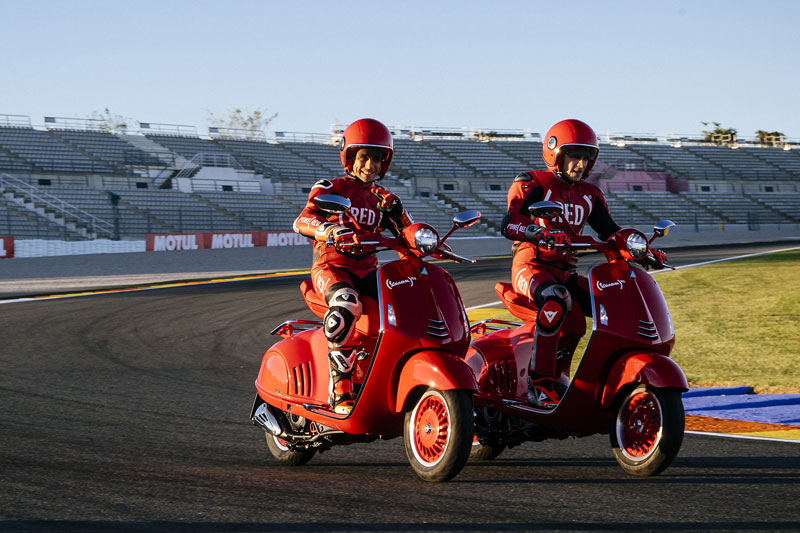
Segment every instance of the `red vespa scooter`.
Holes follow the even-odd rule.
[[[356,325],[357,360],[353,374],[355,405],[349,416],[337,415],[328,407],[328,343],[319,320],[290,320],[278,326],[272,333],[284,337],[265,352],[255,384],[257,392],[251,414],[253,423],[265,429],[268,447],[277,462],[286,465],[305,465],[317,451],[322,452],[335,445],[394,438],[403,434],[407,457],[416,474],[425,481],[445,481],[458,474],[468,459],[473,438],[472,393],[478,388],[472,372],[463,360],[470,341],[469,325],[463,302],[452,278],[445,270],[424,260],[426,256],[444,257],[459,262],[469,260],[453,253],[444,243],[454,230],[475,224],[481,216],[478,211],[466,211],[455,216],[451,230],[441,240],[432,226],[417,223],[406,227],[396,239],[376,233],[362,234],[360,245],[351,249],[352,254],[361,256],[394,249],[400,257],[377,268],[378,300],[363,296],[364,313]],[[348,215],[349,200],[333,194],[316,197],[316,205],[327,212]],[[309,280],[300,284],[304,299],[314,314],[322,318],[328,306],[314,291]]]
[[[675,224],[667,220],[655,224],[653,237],[649,240],[636,229],[621,229],[606,242],[583,236],[573,247],[596,250],[603,253],[607,261],[591,268],[589,274],[592,314],[592,332],[583,356],[573,378],[569,380],[569,361],[560,361],[561,383],[569,386],[556,408],[548,410],[531,407],[526,402],[528,370],[532,354],[533,334],[537,311],[527,299],[519,297],[509,283],[497,283],[495,289],[507,309],[524,323],[488,319],[472,326],[473,341],[466,360],[475,373],[479,388],[474,397],[476,417],[472,460],[493,459],[506,448],[525,442],[608,433],[615,458],[626,473],[639,476],[656,475],[668,466],[679,452],[684,432],[684,413],[680,394],[689,388],[684,373],[669,356],[674,343],[674,329],[666,303],[656,281],[644,270],[629,261],[650,259],[649,244],[657,237],[664,237]],[[562,207],[551,202],[540,202],[530,207],[534,217],[552,217],[560,214]]]

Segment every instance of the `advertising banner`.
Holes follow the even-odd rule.
[[[0,258],[14,258],[14,238],[11,236],[0,236]]]
[[[224,249],[239,248],[308,245],[311,241],[307,238],[293,232],[216,232],[169,234],[146,234],[146,251],[174,251],[204,249]]]

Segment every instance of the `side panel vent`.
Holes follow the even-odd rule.
[[[448,338],[449,334],[445,325],[445,321],[439,320],[429,319],[428,324],[427,334],[433,337],[440,339]]]
[[[489,381],[493,390],[499,393],[510,393],[516,391],[516,365],[514,361],[505,360],[496,363],[489,368]]]
[[[311,366],[309,361],[293,368],[292,372],[293,378],[291,384],[294,390],[290,390],[290,394],[309,397],[311,396]]]
[[[638,335],[645,338],[653,340],[658,338],[657,330],[654,323],[649,321],[641,321],[640,319],[638,330]]]

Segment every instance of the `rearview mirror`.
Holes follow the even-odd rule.
[[[670,220],[665,219],[659,221],[655,223],[653,227],[655,235],[659,237],[663,237],[667,235],[676,224]]]
[[[529,213],[536,218],[543,218],[549,220],[551,220],[562,214],[563,210],[562,206],[556,203],[549,201],[542,201],[532,204],[529,208]]]
[[[464,228],[469,227],[473,225],[479,221],[481,217],[481,213],[476,210],[469,210],[458,213],[453,219],[453,223],[456,227],[460,228]]]
[[[316,206],[322,210],[334,214],[341,214],[346,212],[350,208],[351,204],[349,199],[333,194],[329,194],[327,195],[321,195],[314,198],[313,201]]]

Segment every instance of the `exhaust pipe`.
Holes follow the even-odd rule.
[[[266,403],[262,403],[255,411],[254,415],[252,417],[253,422],[275,436],[280,436],[284,433],[277,420],[274,415],[270,412]]]

